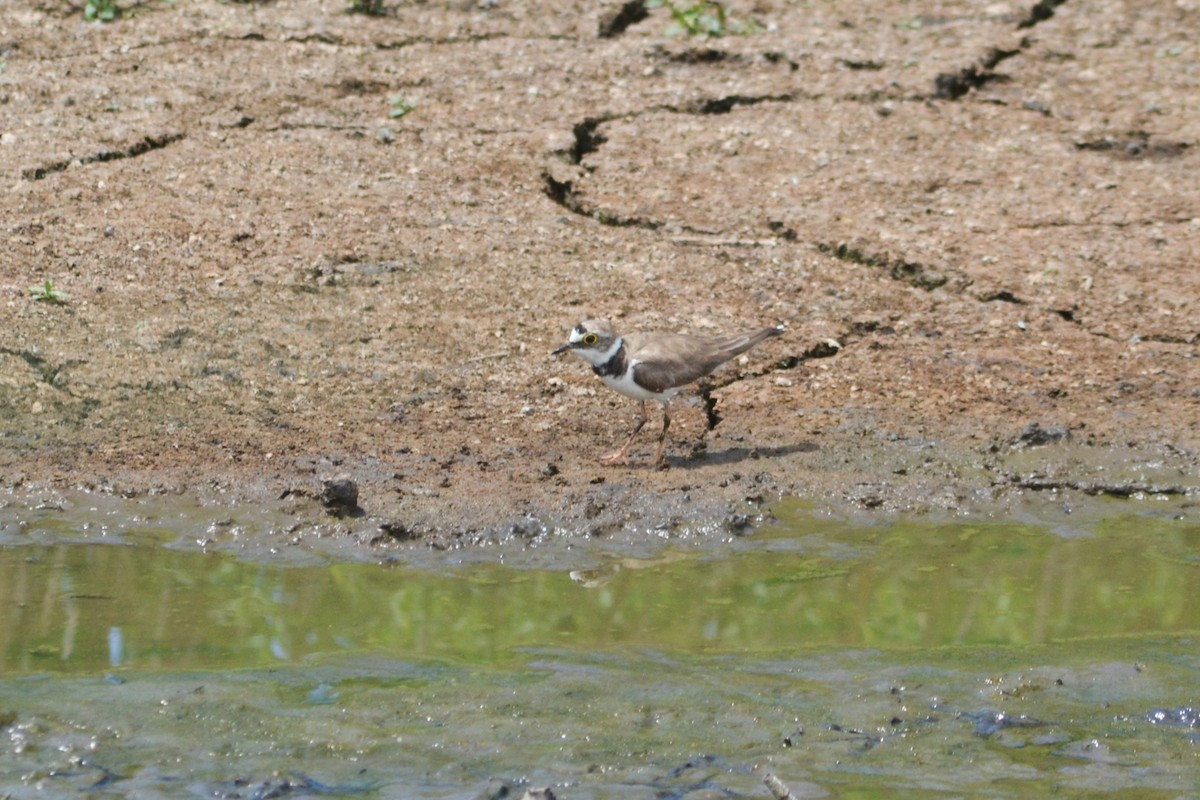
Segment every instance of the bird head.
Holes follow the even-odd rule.
[[[576,325],[572,330],[566,342],[552,352],[555,356],[570,350],[594,366],[605,363],[620,348],[621,340],[608,322],[600,320],[587,320]]]

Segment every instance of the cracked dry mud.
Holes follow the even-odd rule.
[[[320,498],[348,477],[364,515],[339,521],[350,543],[416,536],[441,545],[554,531],[737,530],[774,498],[796,495],[824,508],[981,512],[1040,493],[1177,494],[1189,510],[1200,468],[1200,159],[1200,2],[1146,2],[744,3],[733,8],[770,26],[755,35],[700,41],[669,37],[664,12],[589,3],[400,3],[379,19],[346,13],[346,2],[196,2],[140,5],[114,24],[89,24],[57,3],[19,4],[0,15],[0,159],[6,179],[0,266],[0,478],[16,504],[75,487],[129,494],[189,492],[225,503],[276,501],[299,520],[324,520]],[[627,432],[637,405],[604,389],[580,361],[548,356],[577,320],[610,316],[619,327],[712,333],[783,322],[790,331],[728,366],[676,410],[666,471],[598,464]],[[66,306],[33,302],[27,289],[48,279],[71,296]],[[388,117],[395,96],[417,103],[402,119]],[[635,452],[648,464],[655,438],[647,434]]]

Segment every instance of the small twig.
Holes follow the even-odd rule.
[[[511,353],[508,351],[497,351],[495,352],[481,354],[467,359],[465,363],[472,363],[485,360],[507,357]]]
[[[671,239],[672,243],[685,246],[723,246],[746,247],[774,247],[780,243],[774,239],[717,238],[709,238],[678,236]]]

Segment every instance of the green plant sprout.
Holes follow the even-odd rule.
[[[383,4],[383,0],[351,0],[349,11],[351,13],[363,14],[369,16],[385,16],[387,11]]]
[[[689,5],[678,4],[672,0],[647,0],[646,8],[666,7],[670,10],[674,23],[667,33],[674,35],[682,33],[692,37],[717,38],[727,35],[746,35],[764,30],[764,26],[755,19],[739,20],[732,17],[724,3],[717,0],[696,0]]]
[[[127,5],[124,10],[117,4],[117,0],[86,0],[83,9],[85,19],[89,21],[111,22],[123,15],[129,13],[135,13],[140,7],[150,4],[154,0],[137,0]],[[165,4],[172,4],[175,0],[160,0]]]
[[[110,22],[116,19],[119,14],[119,10],[116,4],[116,0],[88,0],[84,7],[84,15],[86,20],[95,21]]]
[[[51,280],[47,279],[42,284],[30,287],[29,290],[32,299],[37,302],[45,302],[57,305],[64,305],[69,302],[70,297],[66,292],[55,289]]]
[[[390,109],[389,116],[394,119],[402,118],[416,108],[416,102],[412,100],[399,95],[390,98]]]

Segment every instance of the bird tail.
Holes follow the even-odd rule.
[[[713,343],[723,356],[722,360],[733,358],[749,350],[766,339],[781,335],[785,332],[784,325],[773,327],[763,328],[716,339]]]

